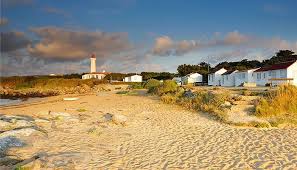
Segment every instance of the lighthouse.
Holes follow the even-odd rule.
[[[92,54],[90,58],[90,73],[85,73],[87,74],[82,75],[82,79],[99,79],[99,80],[103,79],[106,75],[110,74],[110,72],[105,72],[105,70],[104,70],[101,72],[97,72],[96,69],[96,55],[94,54]]]
[[[96,58],[95,54],[92,54],[90,59],[91,61],[91,70],[90,71],[91,73],[95,73],[96,71]]]

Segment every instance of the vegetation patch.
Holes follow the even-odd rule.
[[[172,104],[177,104],[182,106],[188,109],[200,111],[209,113],[210,114],[219,120],[223,121],[227,121],[227,108],[221,106],[225,103],[225,102],[231,100],[230,94],[226,93],[220,93],[208,92],[201,90],[194,92],[194,93],[190,91],[186,91],[182,88],[177,86],[177,85],[174,81],[168,80],[167,81],[155,88],[154,87],[155,90],[151,92],[158,95],[159,95],[161,100],[165,103]]]
[[[266,97],[262,97],[255,105],[256,105],[256,110],[255,115],[259,117],[264,118],[268,120],[275,126],[282,123],[289,123],[296,124],[297,126],[297,87],[292,85],[283,85],[278,87],[276,91],[270,91],[269,93]]]
[[[81,108],[80,108],[75,111],[82,112],[86,112],[88,110]]]

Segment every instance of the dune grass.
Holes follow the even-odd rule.
[[[292,85],[282,85],[277,88],[277,90],[269,92],[268,96],[264,97],[261,99],[259,101],[256,105],[256,112],[255,114],[256,116],[268,119],[271,123],[273,125],[277,126],[278,124],[285,123],[292,123],[297,125],[297,87]]]
[[[218,120],[225,121],[227,120],[227,116],[226,109],[228,109],[221,106],[227,101],[231,99],[230,95],[227,93],[217,93],[209,92],[202,90],[197,91],[193,93],[191,92],[190,91],[190,95],[184,95],[186,94],[184,89],[180,87],[176,86],[178,85],[173,81],[164,81],[164,83],[155,89],[154,93],[160,96],[161,100],[165,103],[172,104],[177,104],[182,106],[188,109],[206,112],[218,119]]]

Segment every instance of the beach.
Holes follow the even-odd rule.
[[[38,155],[29,165],[45,168],[78,169],[115,169],[119,168],[126,169],[297,169],[297,128],[249,128],[226,125],[214,120],[205,114],[187,110],[179,106],[162,103],[157,97],[144,95],[120,95],[111,91],[79,96],[77,101],[63,101],[63,96],[48,97],[34,103],[13,105],[0,108],[0,113],[6,115],[22,115],[38,120],[47,112],[66,113],[72,118],[52,119],[48,121],[36,121],[36,124],[47,134],[40,137],[33,136],[24,138],[28,145],[24,147],[11,147],[6,150],[7,155],[17,155],[20,162]],[[106,115],[120,115],[124,122],[110,121],[106,119]],[[11,165],[1,166],[2,169],[11,167]]]

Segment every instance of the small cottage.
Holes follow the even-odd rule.
[[[221,86],[222,82],[221,84],[221,80],[222,74],[226,72],[227,70],[223,68],[214,70],[209,74],[208,75],[208,85],[213,86]]]
[[[197,73],[191,73],[181,78],[182,82],[182,84],[188,84],[201,83],[203,78],[203,76],[201,74]]]
[[[253,72],[259,68],[257,68],[255,69],[241,70],[235,73],[235,85],[236,87],[240,86],[249,87],[255,87],[256,85],[253,75]]]
[[[235,73],[239,71],[237,70],[229,70],[222,74],[221,85],[222,86],[230,87],[235,86]]]
[[[138,75],[131,75],[133,76],[125,77],[123,80],[123,82],[142,82],[142,76]]]
[[[254,70],[253,76],[258,87],[259,86],[263,86],[271,84],[273,86],[285,83],[289,83],[295,85],[297,85],[297,62],[296,60],[294,61],[286,62],[282,63],[278,63],[270,66],[260,68],[255,71]]]

